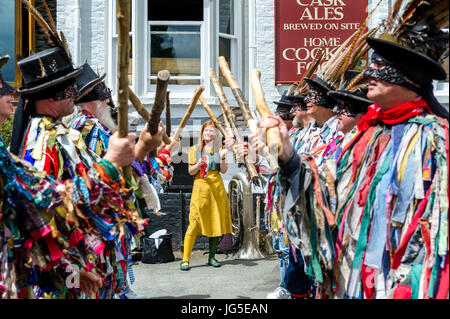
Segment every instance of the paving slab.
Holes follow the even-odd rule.
[[[217,254],[216,258],[223,266],[216,268],[207,265],[207,251],[193,251],[190,264],[192,268],[188,271],[182,271],[178,268],[182,258],[181,251],[174,252],[176,258],[174,262],[159,264],[145,264],[141,262],[133,266],[135,281],[132,288],[135,293],[150,299],[263,299],[279,285],[280,280],[279,263],[276,255],[269,256],[263,259],[251,260],[237,260],[230,254]]]

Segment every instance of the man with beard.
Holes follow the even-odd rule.
[[[21,101],[27,100],[27,104],[20,103],[15,115],[14,128],[11,150],[38,169],[63,181],[69,180],[73,182],[74,193],[80,192],[84,201],[88,202],[90,198],[88,190],[82,180],[84,172],[100,162],[106,168],[104,172],[114,180],[121,179],[119,171],[121,167],[116,165],[110,160],[110,146],[102,159],[87,147],[79,131],[67,128],[61,121],[62,117],[73,113],[74,101],[78,94],[76,87],[75,77],[82,72],[82,68],[74,69],[68,54],[61,47],[55,47],[41,52],[19,61],[18,65],[24,79],[24,86],[17,91],[22,94]],[[164,129],[161,125],[157,134],[152,137],[147,130],[143,131],[133,151],[123,155],[122,161],[134,160],[138,154],[145,156],[150,150],[154,150],[161,142],[161,136]],[[116,288],[115,275],[110,271],[111,267],[110,262],[115,264],[114,244],[107,248],[101,264],[105,273],[109,273],[108,282],[101,298],[111,298]],[[115,237],[105,234],[107,242],[116,241]],[[125,187],[125,183],[121,182],[116,187]],[[136,138],[134,134],[130,134],[130,139]],[[104,223],[100,219],[96,220],[100,224]]]
[[[79,95],[75,101],[80,107],[78,114],[74,117],[69,125],[71,128],[80,132],[87,147],[93,152],[101,157],[107,152],[109,139],[112,134],[117,131],[117,125],[112,115],[114,105],[112,102],[111,90],[107,88],[103,80],[106,74],[100,77],[94,72],[88,63],[83,64],[83,70],[76,78],[77,87],[79,88]],[[116,245],[116,254],[119,274],[118,277],[118,296],[122,299],[142,299],[145,297],[137,295],[131,290],[129,278],[128,274],[132,274],[132,251],[131,246],[139,230],[127,223],[124,228],[124,232],[123,236],[118,238]],[[131,284],[135,281],[132,279]]]
[[[80,289],[87,294],[95,293],[104,285],[103,276],[96,269],[102,245],[100,232],[96,224],[82,221],[82,214],[87,212],[86,203],[78,200],[80,193],[71,187],[71,182],[57,181],[44,173],[39,172],[10,154],[0,138],[0,232],[3,238],[0,244],[2,272],[0,279],[0,298],[78,298]],[[103,218],[107,219],[112,216],[107,201],[111,198],[126,200],[128,196],[113,189],[115,181],[111,176],[102,173],[115,167],[128,165],[133,158],[126,155],[134,152],[134,135],[121,140],[114,136],[110,140],[111,146],[103,161],[88,170],[84,170],[82,180],[90,185],[90,189],[102,192],[108,199],[103,197],[94,199],[97,204],[89,207],[94,210],[99,207],[103,206]],[[12,98],[15,90],[4,81],[0,71],[0,125],[13,113]],[[67,285],[70,273],[76,270],[79,275],[79,285],[75,282],[70,287]],[[135,208],[124,203],[123,211],[133,216]],[[8,61],[10,57],[0,57],[0,68]],[[110,220],[112,230],[118,226],[115,219]],[[78,218],[73,216],[74,209],[79,212]],[[7,243],[12,240],[16,243],[12,246]],[[134,223],[139,221],[124,217]]]

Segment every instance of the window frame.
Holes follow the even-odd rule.
[[[151,103],[155,95],[154,86],[150,84],[150,51],[151,45],[150,32],[150,25],[163,24],[161,23],[176,25],[197,24],[201,23],[201,69],[199,85],[169,85],[174,105],[178,99],[183,102],[191,99],[194,91],[200,84],[205,86],[204,96],[208,103],[219,103],[209,79],[209,69],[214,69],[219,74],[217,58],[219,50],[219,36],[230,37],[237,43],[233,49],[236,62],[232,62],[232,71],[237,80],[242,86],[243,91],[247,84],[243,82],[245,73],[245,55],[243,42],[245,34],[244,11],[244,3],[239,0],[233,0],[234,14],[234,35],[219,33],[219,1],[203,0],[203,21],[148,21],[148,1],[132,0],[132,22],[130,34],[133,40],[132,45],[132,76],[133,80],[130,86],[143,103]],[[106,4],[107,26],[105,56],[106,56],[105,69],[107,73],[107,85],[116,93],[115,80],[117,76],[117,41],[115,29],[115,0],[108,0]],[[224,87],[226,94],[232,96],[230,88]],[[230,103],[234,103],[234,99],[230,99]]]
[[[220,0],[216,1],[215,13],[216,23],[215,27],[217,31],[216,42],[216,55],[219,56],[219,45],[221,37],[227,39],[231,40],[231,46],[230,59],[232,63],[230,68],[233,75],[243,91],[244,91],[243,74],[245,73],[244,65],[245,53],[240,56],[239,52],[243,53],[243,41],[244,33],[242,29],[244,24],[243,17],[243,1],[237,0],[229,0],[233,2],[233,8],[234,20],[233,18],[234,27],[233,25],[234,34],[220,33]],[[231,89],[227,86],[222,86],[227,96],[233,96]],[[214,69],[219,77],[220,75],[217,59],[214,64]],[[234,105],[234,99],[229,100],[230,104]],[[242,20],[242,24],[238,23]]]
[[[151,51],[151,27],[155,25],[182,26],[200,26],[200,75],[196,76],[171,76],[170,78],[174,80],[178,79],[187,80],[199,80],[200,83],[196,85],[180,85],[170,84],[170,91],[175,93],[190,92],[194,91],[199,85],[204,85],[207,66],[207,61],[203,57],[207,50],[205,38],[206,34],[205,21],[166,21],[158,20],[160,21],[153,20],[155,21],[147,21],[147,52],[146,56],[147,64],[145,74],[146,94],[150,94],[154,93],[156,89],[156,85],[151,84],[151,80],[156,80],[158,76],[152,76],[151,73],[150,57]]]

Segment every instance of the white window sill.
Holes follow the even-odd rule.
[[[180,93],[170,92],[170,104],[173,105],[178,105],[180,104],[185,105],[189,105],[191,102],[194,95],[194,92],[190,93]],[[152,104],[154,103],[154,96],[156,95],[149,93],[151,94],[144,95],[146,96],[139,97],[140,101],[145,105]],[[217,97],[202,95],[208,105],[218,105],[219,101]],[[200,102],[197,103],[200,104]]]
[[[434,89],[434,94],[439,103],[445,104],[449,104],[449,83],[447,82],[435,82],[434,85],[435,91]]]

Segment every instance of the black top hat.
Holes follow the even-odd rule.
[[[15,91],[15,88],[14,88],[5,81],[4,80],[1,72],[1,68],[8,62],[10,57],[7,54],[6,56],[0,57],[0,83],[2,84],[2,88],[0,88],[0,97],[5,96]]]
[[[316,102],[313,104],[317,104],[319,106],[331,109],[334,108],[334,103],[333,99],[326,94],[330,91],[334,90],[335,88],[330,85],[320,77],[317,76],[313,79],[309,78],[305,78],[305,82],[309,84],[309,90],[315,90],[319,91],[315,94],[320,94],[321,98],[320,97],[321,102]]]
[[[106,73],[101,76],[101,77],[96,73],[94,71],[87,62],[82,66],[83,70],[76,78],[76,82],[78,90],[80,93],[76,100],[77,103],[80,103],[92,101],[100,99],[98,94],[92,94],[92,89],[101,84],[106,76]]]
[[[440,64],[428,56],[398,43],[383,39],[371,38],[367,38],[367,42],[372,49],[385,60],[396,67],[399,71],[415,83],[421,86],[427,85],[433,81],[431,80],[445,80],[447,76],[446,72]]]
[[[305,78],[305,82],[309,83],[308,84],[313,86],[325,92],[326,93],[335,89],[335,88],[330,85],[319,77],[317,76],[313,79],[309,78]]]
[[[72,64],[68,62],[63,53],[61,48],[55,47],[56,48],[51,48],[30,56],[19,61],[18,65],[23,77],[23,87],[17,90],[18,93],[23,94],[30,94],[38,92],[64,82],[78,75],[82,71],[82,67],[75,69]]]
[[[344,80],[341,86],[343,88],[337,90],[329,91],[327,95],[338,101],[344,101],[348,102],[352,105],[360,112],[366,112],[368,106],[374,104],[371,100],[367,98],[368,89],[367,87],[359,88],[355,90],[348,88],[348,85],[351,84],[352,80],[360,74],[361,74],[361,71],[353,70],[347,70],[344,75]]]
[[[285,91],[282,95],[279,101],[275,101],[272,103],[279,105],[277,106],[282,106],[291,108],[293,106],[292,102],[292,98],[291,96],[287,96],[287,91]]]

